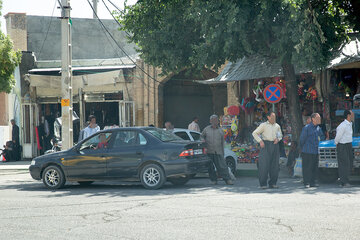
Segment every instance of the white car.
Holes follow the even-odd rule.
[[[187,129],[175,128],[173,131],[174,134],[185,140],[196,141],[200,140],[200,135],[201,133]],[[237,161],[237,155],[232,150],[225,148],[224,151],[224,157],[228,166],[235,175],[236,170],[238,166]]]

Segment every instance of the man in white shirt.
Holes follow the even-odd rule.
[[[84,139],[94,134],[99,131],[100,131],[100,127],[96,124],[96,117],[94,115],[90,115],[89,118],[89,126],[84,129],[83,139]]]
[[[200,132],[200,128],[198,124],[199,119],[197,118],[199,117],[194,117],[192,122],[188,125],[188,129],[194,131]]]
[[[337,127],[336,132],[335,142],[337,151],[338,166],[338,170],[341,184],[342,187],[350,187],[349,180],[348,178],[351,172],[353,164],[352,140],[353,134],[352,122],[354,119],[354,113],[348,110],[344,110],[344,116],[345,120]]]
[[[282,134],[280,126],[276,122],[276,116],[274,112],[269,112],[266,114],[268,121],[261,124],[259,126],[252,134],[255,140],[259,143],[261,148],[260,151],[258,163],[259,180],[260,186],[263,190],[267,188],[267,184],[268,176],[270,176],[269,183],[268,181],[269,188],[278,188],[276,184],[278,179],[279,169],[279,146],[278,142],[282,139]]]

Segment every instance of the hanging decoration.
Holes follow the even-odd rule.
[[[236,116],[239,115],[240,111],[239,107],[234,105],[229,107],[228,106],[227,111],[228,115]]]
[[[255,100],[258,102],[263,102],[264,100],[263,95],[264,83],[261,79],[253,89],[253,92],[255,96]]]
[[[313,101],[317,99],[318,95],[316,90],[314,86],[313,86],[309,88],[307,92],[306,99],[309,100],[313,100]]]

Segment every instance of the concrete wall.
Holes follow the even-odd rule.
[[[102,27],[97,19],[88,19],[72,18],[72,45],[73,59],[104,59],[124,57],[125,56],[124,52],[119,49],[114,42]],[[27,37],[28,50],[34,52],[37,60],[61,60],[61,20],[55,17],[39,16],[27,16],[27,29],[28,39]],[[118,30],[119,27],[114,20],[101,20],[127,54],[131,55],[136,54],[135,48],[135,44],[129,43],[127,41],[125,33]]]

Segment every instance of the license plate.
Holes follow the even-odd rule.
[[[325,163],[325,167],[328,168],[338,168],[338,163]]]
[[[194,155],[198,155],[203,154],[203,150],[201,149],[197,149],[193,151],[194,153]]]

